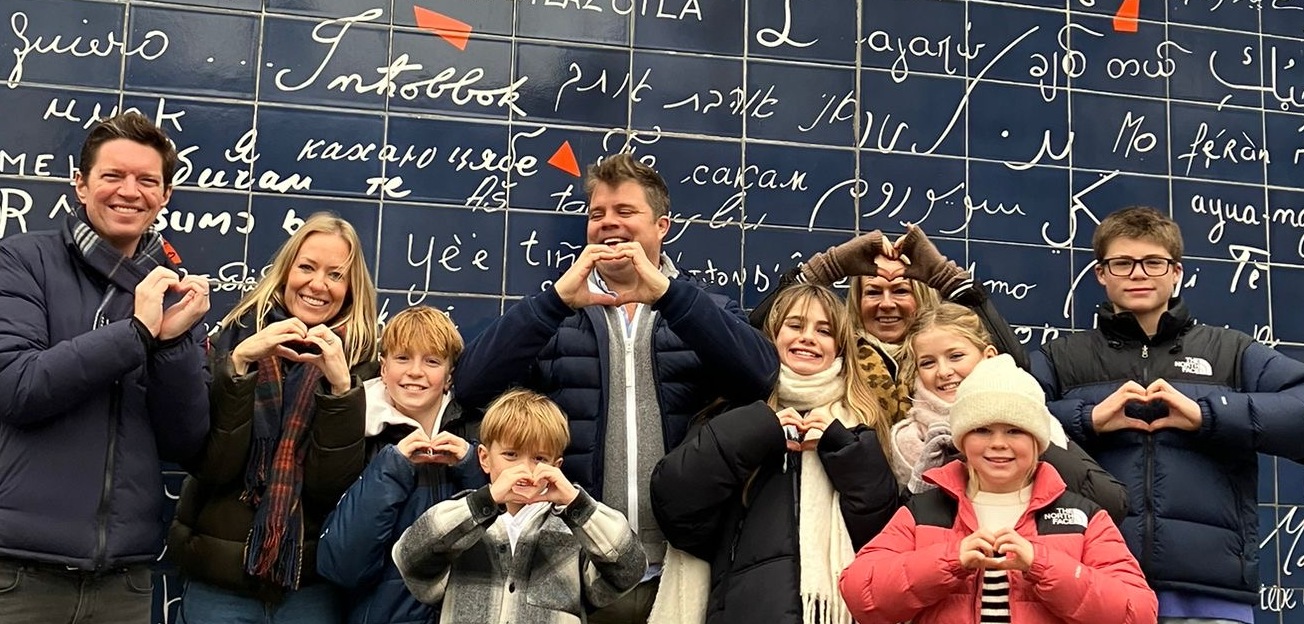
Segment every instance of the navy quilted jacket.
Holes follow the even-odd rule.
[[[209,426],[208,375],[204,357],[202,328],[197,327],[173,344],[149,354],[130,318],[98,320],[96,314],[105,298],[107,284],[87,267],[62,230],[15,236],[0,242],[0,556],[99,570],[155,560],[163,546],[164,498],[160,460],[183,462],[192,459],[201,448]],[[114,297],[133,296],[119,291]]]
[[[567,307],[552,287],[517,303],[467,346],[454,373],[458,396],[465,409],[479,411],[503,391],[521,385],[549,395],[569,417],[571,439],[562,470],[598,500],[602,500],[602,466],[610,359],[607,326],[601,308],[593,306],[577,311]],[[719,396],[740,404],[768,398],[778,373],[777,349],[758,331],[751,327],[738,304],[725,296],[707,292],[696,280],[683,276],[671,280],[668,291],[651,307],[659,314],[653,334],[653,363],[663,424],[664,446],[668,452],[683,440],[691,417]]]

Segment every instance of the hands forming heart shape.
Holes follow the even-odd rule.
[[[547,493],[551,483],[548,479],[535,476],[517,478],[513,483],[512,488],[513,494],[528,502],[537,502],[543,499],[544,495]]]
[[[1130,380],[1094,407],[1092,411],[1092,420],[1096,431],[1101,433],[1123,429],[1131,429],[1152,432],[1167,428],[1196,431],[1200,428],[1203,418],[1200,406],[1161,377],[1146,387]]]
[[[469,449],[469,443],[460,437],[448,432],[439,432],[432,438],[427,436],[422,429],[416,428],[396,445],[398,450],[414,464],[431,464],[452,465],[457,463],[465,457]]]
[[[994,532],[981,528],[960,541],[958,557],[961,565],[968,569],[983,569],[1028,571],[1033,563],[1034,551],[1031,542],[1010,528],[1003,528]]]
[[[780,424],[784,428],[787,450],[796,452],[815,449],[825,430],[832,421],[832,414],[827,410],[818,408],[810,411],[804,416],[792,408],[784,408],[776,413]]]
[[[489,489],[496,503],[522,506],[534,503],[547,501],[559,506],[569,505],[579,493],[574,486],[561,472],[557,466],[539,462],[532,467],[526,464],[518,464],[505,468],[494,477]]]
[[[615,306],[636,303],[653,304],[669,289],[669,280],[646,254],[638,242],[624,242],[610,245],[604,244],[588,244],[567,271],[554,285],[557,295],[571,308],[578,309],[591,305]],[[612,291],[605,293],[596,293],[590,288],[589,277],[600,265],[604,267],[602,275],[605,283]]]

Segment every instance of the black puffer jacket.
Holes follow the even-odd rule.
[[[119,298],[133,295],[115,290],[85,264],[65,230],[14,236],[0,243],[0,556],[60,565],[91,571],[155,561],[162,546],[163,485],[159,460],[189,462],[201,448],[209,420],[202,329],[198,327],[162,348],[149,352],[129,317],[95,320],[108,292]]]
[[[244,572],[244,552],[256,511],[254,507],[240,498],[245,488],[245,473],[252,444],[254,401],[257,372],[251,368],[245,375],[235,376],[229,353],[246,336],[232,335],[237,329],[230,329],[214,341],[211,366],[214,374],[210,395],[212,410],[212,427],[199,468],[186,479],[169,534],[167,554],[188,578],[271,602],[281,600],[282,589],[261,583]],[[364,435],[366,407],[361,377],[374,374],[375,364],[367,363],[354,367],[352,389],[341,395],[331,395],[324,381],[315,395],[316,409],[303,457],[303,485],[301,494],[304,522],[300,586],[324,581],[317,575],[316,552],[317,540],[326,517],[363,470],[366,458]],[[287,364],[286,377],[296,374]]]
[[[689,433],[683,444],[660,461],[651,478],[651,499],[659,525],[672,546],[711,563],[711,581],[706,622],[713,624],[747,623],[798,624],[802,622],[798,544],[799,454],[789,454],[785,447],[785,436],[773,409],[759,402],[721,413]],[[816,451],[835,490],[840,494],[842,513],[854,549],[858,550],[885,526],[900,504],[899,488],[873,429],[861,425],[849,430],[836,420],[825,432]]]
[[[1132,313],[1115,313],[1107,302],[1097,312],[1098,330],[1060,337],[1034,356],[1034,371],[1047,393],[1050,411],[1063,423],[1067,432],[1129,489],[1129,515],[1119,526],[1154,589],[1196,592],[1247,603],[1257,600],[1258,452],[1298,460],[1304,456],[1304,364],[1257,343],[1240,331],[1194,324],[1181,300],[1173,298],[1153,337],[1147,337]],[[1195,432],[1166,428],[1153,433],[1127,429],[1098,435],[1090,418],[1093,408],[1130,379],[1146,387],[1161,377],[1199,405],[1203,422]],[[1134,417],[1152,419],[1158,415],[1132,411]]]

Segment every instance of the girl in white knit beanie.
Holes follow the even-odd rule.
[[[959,385],[984,360],[1000,357],[1013,367],[1013,360],[1007,355],[999,355],[978,315],[966,307],[945,302],[918,316],[911,328],[911,337],[906,346],[906,376],[913,384],[913,405],[905,419],[895,424],[891,432],[891,455],[893,469],[900,481],[914,494],[934,487],[922,479],[924,472],[955,458],[957,454],[950,418]],[[1116,522],[1125,518],[1127,510],[1126,488],[1100,467],[1098,463],[1066,436],[1063,427],[1043,405],[1034,412],[1044,423],[1050,444],[1042,458],[1057,469],[1072,491],[1082,494],[1105,508]],[[1041,397],[1041,390],[1034,382],[1026,389]]]
[[[1101,507],[1082,496],[1068,491],[1055,468],[1038,459],[1050,445],[1050,426],[1045,416],[1044,395],[1037,381],[1006,356],[981,359],[958,386],[950,413],[951,430],[963,459],[929,470],[923,477],[938,488],[913,497],[860,553],[840,578],[840,591],[859,624],[886,624],[910,620],[917,624],[1030,624],[1091,623],[1152,624],[1157,620],[1157,600],[1113,521]]]

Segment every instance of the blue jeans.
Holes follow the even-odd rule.
[[[4,558],[0,560],[0,622],[7,624],[42,624],[52,622],[75,624],[140,624],[150,621],[153,584],[152,573],[148,565],[142,564],[99,573],[80,572],[63,566]]]
[[[327,624],[344,622],[343,608],[338,595],[338,589],[328,583],[319,583],[288,593],[280,604],[271,604],[206,584],[191,581],[187,584],[180,603],[178,624]]]

